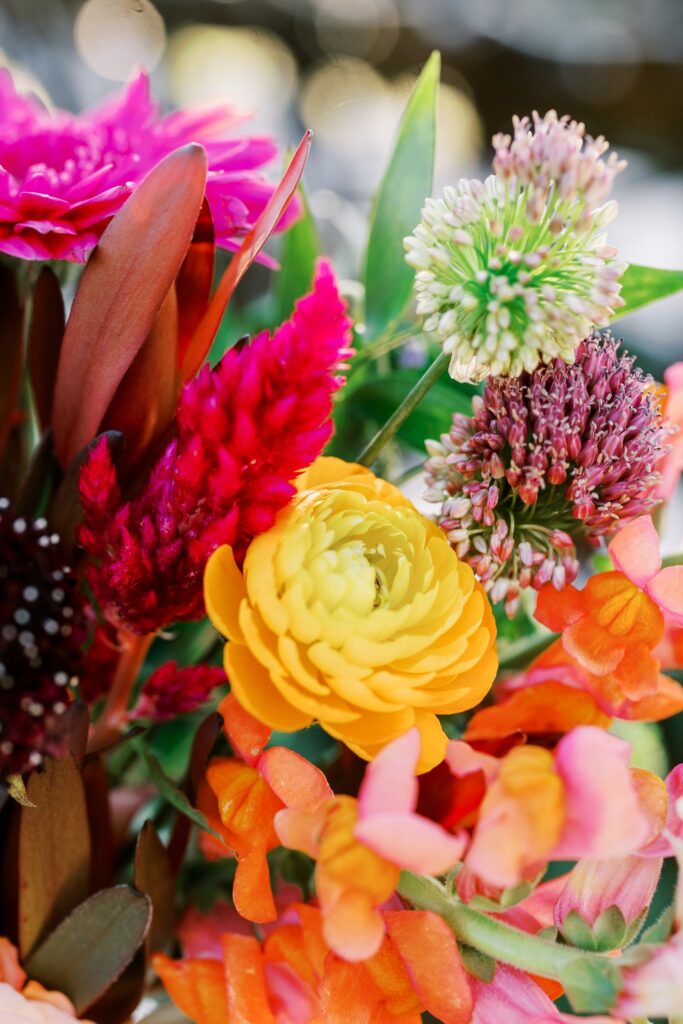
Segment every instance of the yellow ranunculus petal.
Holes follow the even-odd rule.
[[[207,562],[204,578],[204,594],[207,613],[216,629],[225,637],[239,643],[245,643],[239,623],[239,610],[242,599],[246,596],[246,589],[243,577],[236,565],[232,549],[227,545],[223,545],[214,551]]]
[[[242,576],[232,562],[227,573],[217,572],[218,561],[206,576],[207,606],[213,622],[234,638],[225,657],[236,697],[254,716],[278,729],[295,729],[313,720],[366,758],[417,723],[423,737],[422,771],[442,757],[446,738],[436,716],[474,707],[490,688],[496,671],[495,624],[487,597],[469,566],[460,562],[439,526],[419,514],[398,490],[362,467],[322,458],[298,479],[298,496],[278,515],[274,526],[251,543]]]

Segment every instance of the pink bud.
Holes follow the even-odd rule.
[[[624,947],[633,938],[652,899],[659,879],[663,862],[661,858],[632,856],[602,860],[584,859],[579,861],[569,875],[554,909],[555,924],[568,942],[586,948],[602,951]]]

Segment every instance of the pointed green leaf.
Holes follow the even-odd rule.
[[[275,323],[279,323],[291,317],[296,301],[309,291],[314,272],[316,258],[319,252],[319,242],[316,227],[303,191],[300,188],[299,195],[303,208],[301,217],[285,234],[280,258],[281,268],[277,276],[275,291],[276,307]]]
[[[206,817],[190,804],[187,796],[168,777],[164,772],[158,760],[147,748],[142,740],[134,740],[133,743],[137,752],[145,764],[150,778],[161,794],[172,806],[197,826],[222,842],[222,837],[210,827]]]
[[[411,233],[419,222],[421,210],[432,189],[436,132],[436,103],[440,70],[440,54],[434,51],[425,66],[413,90],[401,122],[393,153],[374,200],[365,262],[364,279],[366,291],[366,321],[369,338],[376,337],[404,310],[411,293],[414,272],[405,261],[403,238]]]
[[[669,270],[630,264],[621,279],[622,288],[621,295],[626,304],[618,310],[612,318],[612,322],[619,320],[632,312],[683,290],[683,270]]]
[[[148,897],[127,886],[117,886],[97,893],[81,904],[56,928],[24,965],[30,977],[42,983],[46,988],[63,992],[71,999],[79,1016],[97,1001],[102,995],[122,974],[143,942],[151,920],[151,905]]]

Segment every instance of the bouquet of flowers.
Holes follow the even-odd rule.
[[[642,371],[609,326],[625,313],[683,289],[683,273],[622,264],[606,236],[617,205],[607,197],[624,164],[581,124],[553,113],[515,119],[511,134],[496,135],[490,177],[460,181],[431,198],[439,60],[434,54],[415,85],[375,200],[358,282],[347,287],[319,251],[315,224],[299,185],[312,138],[307,132],[277,186],[260,171],[277,153],[271,139],[235,134],[232,109],[159,116],[144,74],[108,103],[79,116],[48,110],[0,76],[0,365],[0,886],[0,1018],[3,1022],[197,1024],[539,1024],[683,1019],[683,888],[676,885],[676,862],[683,863],[683,766],[674,763],[683,697],[683,536],[663,558],[659,541],[683,465],[683,364],[672,365],[661,384]],[[270,267],[268,293],[236,306],[232,293],[256,259]]]

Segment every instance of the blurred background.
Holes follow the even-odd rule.
[[[142,65],[151,72],[156,96],[165,108],[227,102],[256,112],[244,131],[270,133],[286,147],[296,142],[305,126],[317,132],[305,182],[324,248],[347,279],[356,277],[365,239],[367,211],[388,156],[399,117],[414,78],[432,49],[440,48],[443,58],[436,187],[463,176],[487,174],[490,135],[508,128],[512,114],[554,108],[585,121],[590,132],[605,135],[630,165],[615,187],[622,210],[609,235],[628,261],[683,270],[683,2],[679,0],[153,0],[4,0],[0,10],[0,59],[29,87],[56,105],[76,110],[94,104]],[[683,356],[683,295],[625,319],[621,328],[630,347],[644,353],[653,371]]]

